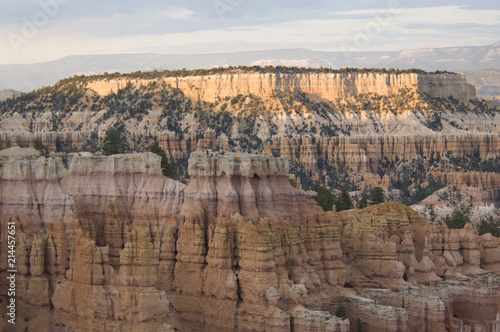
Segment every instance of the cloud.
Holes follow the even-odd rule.
[[[167,18],[179,20],[182,19],[186,19],[190,17],[195,13],[187,8],[183,7],[170,6],[156,15],[155,19],[163,19]]]
[[[444,6],[420,8],[406,8],[398,6],[381,9],[368,9],[339,12],[330,12],[331,17],[350,18],[354,22],[357,20],[389,15],[393,17],[397,18],[398,23],[404,23],[409,24],[413,23],[424,24],[438,24],[442,25],[451,24],[462,24],[473,23],[485,25],[494,25],[500,23],[500,10],[475,10],[469,9],[465,6]]]
[[[442,25],[455,24],[466,24],[471,23],[483,25],[493,25],[500,24],[500,10],[471,10],[464,6],[440,6],[442,7],[422,8],[417,8],[401,9],[401,13],[397,17],[397,24],[408,24],[412,23],[425,24],[438,24]]]
[[[340,51],[345,44],[360,50],[398,50],[406,48],[488,44],[496,41],[500,33],[500,12],[491,4],[488,10],[462,5],[447,5],[423,7],[388,6],[398,0],[379,2],[366,9],[373,2],[357,1],[350,3],[335,1],[318,1],[313,5],[299,0],[279,1],[219,0],[234,6],[222,17],[218,16],[212,1],[184,0],[155,0],[139,5],[133,0],[97,2],[89,0],[84,7],[81,2],[69,0],[68,4],[33,38],[16,53],[9,44],[7,38],[0,38],[0,63],[45,61],[73,54],[151,52],[168,53],[194,53],[250,50],[272,48],[308,48],[317,50]],[[13,23],[3,22],[0,27],[3,36],[11,32],[20,33],[23,22],[19,19]],[[368,37],[360,48],[360,37]],[[2,0],[13,6],[13,0]],[[19,1],[18,9],[27,2]]]

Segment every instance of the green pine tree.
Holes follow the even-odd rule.
[[[102,150],[103,155],[109,155],[120,154],[125,152],[125,148],[126,146],[120,134],[117,130],[113,129],[108,129],[105,134]]]
[[[448,227],[448,228],[453,229],[460,229],[464,228],[465,224],[471,221],[470,220],[463,212],[458,209],[455,209],[451,215],[451,217],[448,215],[444,221]]]
[[[354,206],[352,200],[348,191],[344,188],[339,196],[336,202],[336,210],[337,212],[345,210],[353,209]]]
[[[363,194],[361,199],[358,203],[358,207],[359,209],[363,209],[367,207],[368,205],[368,198],[366,194]]]
[[[316,198],[316,202],[322,207],[324,211],[332,211],[334,202],[335,202],[335,199],[331,191],[327,188],[322,186],[317,185],[313,187],[313,190],[317,192],[319,194]]]
[[[500,222],[497,220],[493,220],[492,218],[488,221],[484,219],[480,222],[477,228],[478,234],[481,235],[488,233],[492,234],[493,236],[500,237]]]
[[[383,189],[380,187],[374,187],[370,192],[371,200],[373,204],[380,204],[384,202],[385,200],[385,195]]]
[[[47,147],[44,145],[42,143],[39,139],[36,139],[34,142],[34,148],[39,151],[42,156],[46,157],[49,155],[49,151]]]
[[[335,316],[343,319],[347,319],[347,311],[345,307],[342,303],[340,303],[337,308],[335,312]]]
[[[466,223],[470,222],[470,219],[462,212],[459,209],[455,209],[453,212],[451,217],[448,215],[445,220],[446,225],[451,229],[462,229],[465,225]]]

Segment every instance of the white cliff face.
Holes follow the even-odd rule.
[[[70,155],[69,160],[69,171],[71,175],[94,175],[103,173],[112,174],[120,174],[127,173],[131,174],[138,173],[154,175],[158,175],[161,174],[161,159],[158,155],[148,152],[149,153],[126,154],[120,154],[108,156],[95,156],[83,153]]]
[[[60,180],[63,176],[64,166],[60,158],[45,158],[39,156],[39,152],[33,149],[24,149],[16,147],[0,151],[0,162],[1,166],[0,171],[1,180],[8,180],[13,181],[26,180],[43,181],[41,180],[54,181]]]
[[[372,93],[384,96],[398,93],[401,88],[417,89],[434,97],[440,97],[447,98],[451,96],[462,101],[468,100],[476,97],[475,87],[467,83],[463,75],[452,73],[435,74],[431,73],[415,73],[399,74],[377,73],[304,73],[289,74],[259,73],[236,73],[203,76],[171,77],[158,79],[173,87],[182,90],[184,94],[190,98],[213,102],[219,98],[232,97],[241,94],[252,94],[266,98],[278,91],[299,91],[315,95],[334,102],[337,98],[349,98],[359,94],[365,94]],[[154,80],[139,80],[114,79],[91,82],[86,86],[100,95],[107,95],[125,87],[129,82],[136,86],[145,86]]]

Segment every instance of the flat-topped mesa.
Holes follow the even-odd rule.
[[[192,180],[185,190],[182,214],[187,215],[202,208],[206,223],[212,223],[218,218],[229,218],[238,214],[249,219],[260,218],[269,218],[276,222],[286,218],[296,225],[301,223],[309,215],[321,213],[321,209],[314,200],[315,192],[299,190],[291,186],[288,177],[289,166],[287,158],[281,157],[277,158],[262,155],[240,154],[234,154],[216,155],[200,152],[191,154],[188,170]]]
[[[160,81],[180,90],[190,98],[213,102],[220,98],[231,97],[241,94],[245,95],[250,94],[266,98],[279,91],[288,92],[299,91],[317,96],[334,102],[337,98],[349,98],[359,94],[373,93],[385,96],[399,93],[401,88],[416,89],[428,94],[432,97],[454,98],[463,101],[476,98],[476,90],[474,86],[466,83],[465,76],[454,73],[410,73],[353,72],[349,73],[320,73],[316,72],[294,73],[265,73],[234,71],[222,74],[176,77],[166,77],[155,79],[136,79],[124,78],[94,81],[86,86],[100,95],[108,95],[126,87],[128,83],[137,86],[144,86],[155,81]]]

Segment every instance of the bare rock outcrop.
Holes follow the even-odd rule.
[[[405,273],[414,279],[414,282],[425,283],[440,279],[435,275],[434,266],[427,254],[425,231],[428,221],[411,209],[401,204],[393,202],[389,202],[382,205],[373,206],[355,213],[348,211],[330,217],[339,218],[343,226],[341,237],[342,250],[344,257],[344,261],[348,263],[346,282],[357,287],[372,287],[396,289],[402,288],[405,284],[403,277]]]
[[[314,199],[316,193],[302,191],[292,187],[288,179],[288,161],[284,158],[265,157],[260,155],[228,154],[221,156],[213,156],[202,153],[193,153],[189,162],[189,173],[191,177],[191,182],[184,192],[185,202],[182,212],[186,213],[193,208],[199,208],[203,210],[206,222],[213,223],[217,217],[230,217],[237,214],[250,219],[267,217],[273,220],[289,219],[296,225],[305,219],[308,215],[321,213],[321,209],[316,205]]]
[[[189,153],[186,141],[181,141],[177,135],[173,132],[163,132],[158,135],[158,142],[160,147],[164,150],[170,161],[176,161],[182,159],[189,158]]]
[[[64,164],[60,158],[51,158],[39,157],[38,151],[31,149],[12,148],[0,151],[0,197],[0,218],[4,221],[15,217],[19,221],[24,232],[28,234],[34,234],[47,229],[47,224],[53,222],[59,218],[68,224],[75,220],[73,199],[63,190],[60,184],[64,174]]]
[[[479,249],[481,257],[481,268],[497,273],[500,273],[500,248],[498,238],[493,236],[489,232],[480,237]]]
[[[364,209],[324,213],[314,204],[313,197],[290,186],[286,159],[251,155],[208,156],[204,154],[193,154],[190,166],[191,182],[187,187],[162,176],[159,171],[159,158],[151,154],[107,156],[73,155],[59,173],[57,157],[43,158],[29,151],[15,149],[2,165],[1,188],[20,188],[51,182],[57,200],[49,200],[36,191],[25,191],[24,203],[11,206],[2,199],[1,253],[5,256],[7,223],[14,220],[17,230],[18,297],[21,312],[39,313],[25,316],[27,327],[37,323],[67,331],[74,330],[131,331],[138,330],[167,331],[174,326],[181,330],[212,331],[257,330],[280,331],[352,331],[359,324],[369,331],[471,330],[475,327],[489,332],[498,327],[499,240],[491,235],[478,236],[470,224],[460,230],[450,230],[443,224],[431,221],[402,204],[389,202]],[[33,212],[33,200],[43,212],[45,204],[55,210],[32,219],[25,217]],[[346,306],[348,320],[332,317],[340,301]],[[74,211],[69,219],[63,211]],[[5,276],[6,268],[1,266],[0,275]],[[7,298],[2,286],[1,299]],[[16,172],[12,165],[21,165]]]
[[[375,93],[383,96],[399,92],[401,88],[415,89],[415,87],[433,97],[440,97],[447,98],[451,96],[459,100],[463,101],[475,98],[476,94],[475,87],[467,83],[463,75],[448,73],[439,74],[423,73],[394,74],[386,73],[303,73],[290,74],[278,73],[235,73],[204,76],[168,77],[160,79],[165,83],[182,91],[188,96],[196,100],[200,99],[208,102],[212,102],[219,98],[231,97],[240,94],[251,94],[268,97],[275,91],[300,91],[319,96],[327,100],[334,101],[338,98],[348,98],[356,94],[369,93]],[[153,80],[139,80],[113,79],[111,80],[90,82],[87,87],[101,95],[107,95],[125,87],[129,82],[136,86],[146,86]]]
[[[418,287],[409,287],[397,293],[384,289],[363,289],[361,294],[365,297],[374,300],[377,304],[397,308],[405,309],[408,315],[406,326],[400,328],[405,328],[410,331],[445,331],[445,305],[441,299],[437,296],[433,296],[429,294],[424,294]]]
[[[497,190],[500,186],[500,174],[496,173],[488,172],[454,172],[450,173],[443,174],[443,182],[447,184],[449,187],[454,186],[459,188],[466,187],[474,187],[489,191],[493,190]]]

